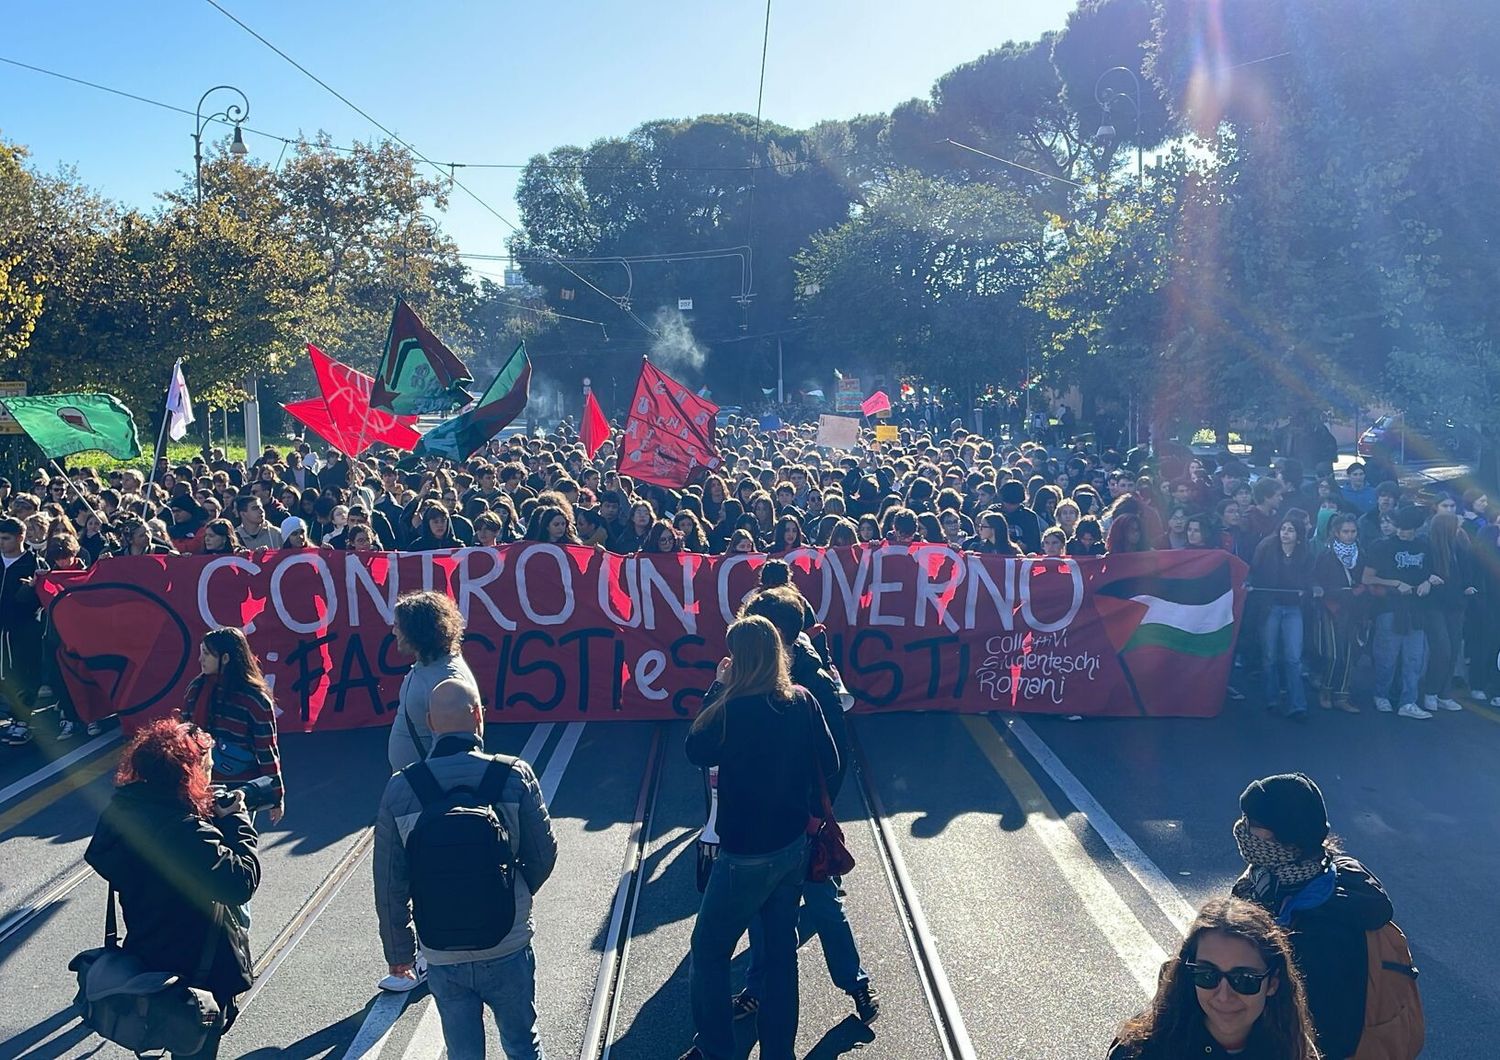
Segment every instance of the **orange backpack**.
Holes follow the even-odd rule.
[[[1367,986],[1364,1026],[1354,1060],[1411,1060],[1421,1053],[1425,1037],[1425,1024],[1421,999],[1417,984],[1419,972],[1414,964],[1406,937],[1394,922],[1389,922],[1379,929],[1366,933],[1368,959]]]

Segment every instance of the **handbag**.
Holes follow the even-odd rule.
[[[834,816],[824,774],[815,757],[814,766],[820,797],[821,817],[809,815],[807,834],[809,838],[809,859],[806,879],[811,882],[821,882],[847,873],[855,867],[855,859],[846,846],[844,834]],[[816,734],[813,724],[815,704],[809,706],[807,714],[810,731]]]
[[[116,915],[117,891],[111,886],[107,900],[104,946],[76,954],[67,967],[77,975],[78,990],[74,1000],[85,1024],[102,1037],[137,1054],[153,1049],[176,1055],[200,1052],[211,1034],[223,1030],[225,1015],[210,991],[186,985],[178,975],[146,969],[139,959],[120,948]],[[222,907],[214,902],[214,916],[193,981],[203,981],[210,968],[218,946]]]

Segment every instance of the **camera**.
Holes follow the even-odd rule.
[[[212,790],[215,804],[221,807],[228,807],[233,802],[233,793],[238,790],[244,794],[246,812],[253,814],[259,810],[271,808],[276,802],[271,777],[261,777],[252,781],[230,785],[214,785]]]

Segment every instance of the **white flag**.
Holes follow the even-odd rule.
[[[188,428],[194,421],[194,414],[188,389],[179,359],[174,365],[172,376],[167,395],[166,406],[168,418],[168,434],[175,441],[181,441],[187,434]]]

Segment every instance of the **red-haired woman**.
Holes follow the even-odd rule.
[[[213,738],[205,731],[180,720],[161,719],[139,730],[123,753],[114,791],[85,854],[85,859],[118,893],[126,928],[123,948],[150,970],[178,975],[188,985],[210,992],[225,1015],[193,1060],[215,1060],[221,1035],[235,1019],[234,999],[252,985],[248,934],[228,908],[247,904],[261,881],[256,832],[239,793],[216,805],[210,790]]]

